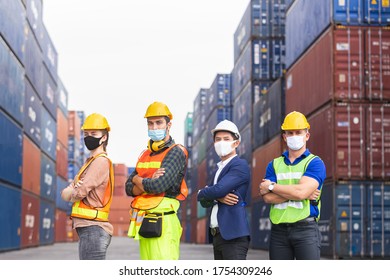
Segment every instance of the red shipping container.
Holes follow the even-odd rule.
[[[367,135],[366,139],[367,143],[367,177],[370,179],[377,179],[390,180],[390,104],[366,104],[366,129]]]
[[[114,174],[117,175],[128,176],[128,169],[126,165],[124,164],[119,164],[117,163],[113,165],[114,169]]]
[[[68,178],[68,150],[59,142],[57,142],[56,149],[57,149],[56,158],[56,171],[57,175],[61,176],[64,180],[67,180]]]
[[[41,151],[27,136],[23,136],[23,160],[22,167],[23,165],[22,176],[22,188],[38,195],[40,194],[40,185],[41,163]]]
[[[69,126],[67,117],[59,107],[57,109],[57,137],[58,141],[62,143],[65,148],[68,148],[68,128]]]
[[[131,202],[133,201],[133,197],[125,196],[118,196],[114,195],[113,198],[111,206],[111,210],[114,209],[130,209]]]
[[[316,112],[308,120],[311,126],[308,147],[311,152],[321,157],[326,166],[327,172],[327,177],[334,180],[377,179],[386,180],[390,179],[390,104],[371,103],[366,102],[364,103],[340,103],[332,104]]]
[[[40,214],[40,201],[39,197],[29,193],[22,190],[22,200],[21,223],[21,248],[31,247],[39,245],[39,232],[40,226],[39,228]]]
[[[360,26],[337,27],[331,26],[298,61],[292,66],[286,74],[286,112],[299,111],[308,116],[331,100],[350,101],[360,101],[376,99],[390,100],[390,36],[388,31],[382,27]]]
[[[269,162],[278,157],[282,155],[282,139],[281,135],[277,135],[272,139],[268,142],[257,149],[252,153],[252,180],[251,186],[252,184],[251,196],[254,201],[261,199],[259,195],[259,189],[258,187],[264,178],[266,173],[266,169]]]
[[[67,241],[66,234],[66,220],[69,219],[69,218],[65,211],[56,208],[55,219],[55,242],[65,242]]]
[[[197,223],[196,232],[196,243],[199,244],[205,244],[206,242],[206,232],[209,227],[208,222],[208,218],[206,217],[204,218],[198,219]]]
[[[76,139],[82,139],[80,138],[81,128],[82,124],[80,119],[76,111],[69,111],[68,118],[68,132],[70,136],[75,136]]]
[[[129,225],[130,219],[130,215],[129,210],[130,212],[130,208],[128,205],[127,209],[111,209],[109,215],[109,219],[111,223],[128,223]]]

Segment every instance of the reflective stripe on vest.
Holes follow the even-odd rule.
[[[161,167],[162,162],[170,150],[177,145],[182,149],[187,160],[189,154],[183,146],[178,144],[174,144],[167,149],[160,153],[152,155],[150,150],[145,150],[143,154],[140,157],[136,165],[136,170],[138,175],[143,178],[151,178],[157,169]],[[142,210],[149,210],[154,208],[158,206],[164,197],[166,193],[156,194],[147,194],[145,193],[135,197],[131,204],[131,208]],[[177,187],[182,187],[184,182],[185,190],[180,189],[184,192],[184,194],[180,193],[176,198],[177,199],[182,200],[186,198],[188,191],[186,183],[185,185],[184,174],[183,179],[180,186]]]
[[[270,219],[273,224],[286,223],[293,223],[300,220],[304,219],[310,215],[310,201],[307,199],[298,201],[294,200],[290,200],[286,202],[278,204],[272,204],[270,210]],[[284,185],[289,185],[298,184],[306,169],[308,165],[316,156],[311,154],[305,158],[295,165],[286,165],[284,161],[284,157],[282,156],[273,160],[273,165],[277,179],[277,184]]]
[[[79,180],[82,174],[95,159],[99,157],[106,157],[108,160],[110,165],[109,174],[109,180],[107,183],[106,189],[104,194],[103,205],[102,207],[92,207],[84,203],[83,200],[74,202],[72,208],[71,217],[83,218],[84,219],[100,221],[108,221],[110,207],[112,202],[113,191],[114,185],[114,174],[113,165],[111,161],[105,153],[101,153],[87,161],[79,171],[76,178]]]

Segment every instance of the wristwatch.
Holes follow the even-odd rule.
[[[268,187],[268,189],[271,193],[273,191],[275,184],[275,182],[272,182]]]

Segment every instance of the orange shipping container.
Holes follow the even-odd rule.
[[[22,188],[26,190],[34,193],[40,195],[40,184],[41,162],[41,151],[27,136],[23,136],[23,160],[22,167],[23,165],[22,176]]]
[[[76,139],[80,139],[81,127],[82,126],[81,121],[76,111],[69,111],[68,120],[68,132],[70,136],[75,136]]]
[[[67,116],[64,115],[63,111],[59,108],[57,108],[57,137],[58,141],[62,143],[65,148],[69,147],[68,146],[68,128],[69,126]]]
[[[61,176],[64,180],[67,180],[68,178],[68,150],[59,142],[57,142],[57,146],[56,161],[56,169],[57,175]]]

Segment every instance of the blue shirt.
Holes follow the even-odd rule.
[[[318,189],[322,189],[321,188],[326,177],[326,168],[323,162],[319,157],[315,157],[308,165],[305,172],[302,176],[306,176],[315,179],[319,184]],[[307,148],[306,151],[292,163],[290,161],[288,155],[288,151],[285,151],[282,155],[284,158],[284,163],[287,165],[295,165],[311,154]],[[273,160],[268,165],[266,171],[265,179],[267,179],[273,182],[277,182],[277,177],[273,165]],[[319,211],[317,206],[311,205],[310,216],[318,217]]]

